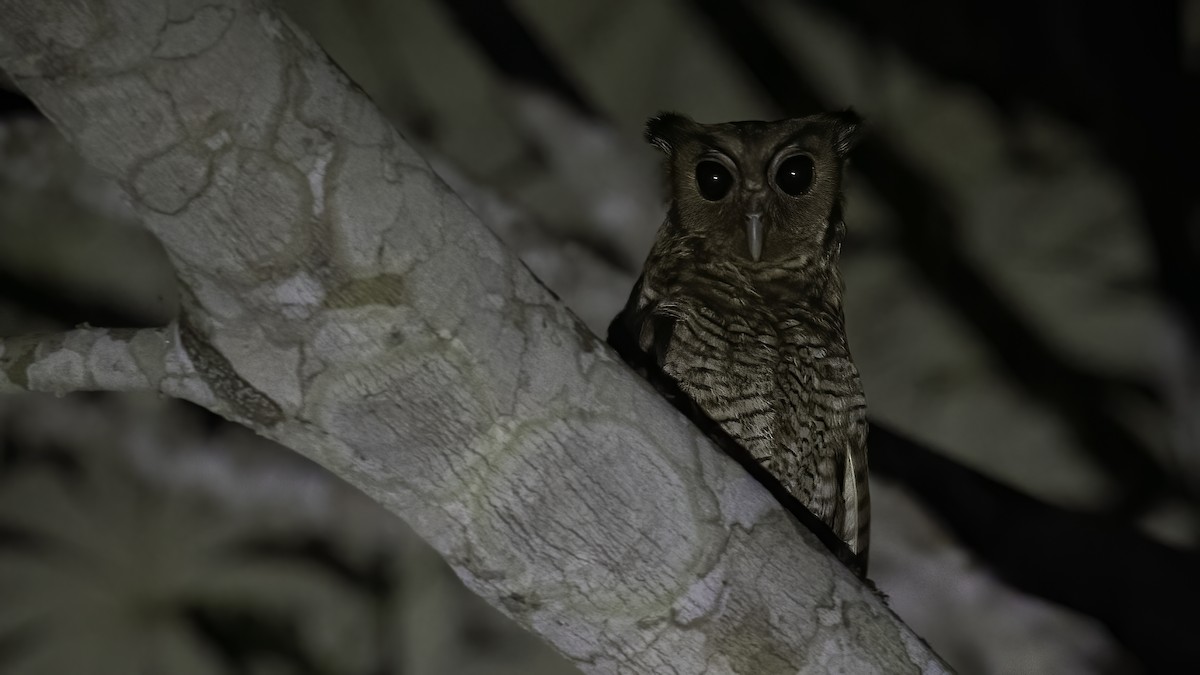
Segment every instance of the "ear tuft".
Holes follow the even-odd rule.
[[[662,112],[649,119],[646,125],[644,136],[647,142],[657,147],[668,156],[672,155],[685,126],[694,124],[690,118],[682,114],[671,112]]]
[[[831,126],[831,140],[835,154],[839,157],[845,158],[861,139],[865,120],[850,107],[841,111],[824,114]]]

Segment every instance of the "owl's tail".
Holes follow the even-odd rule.
[[[841,505],[844,516],[840,533],[842,537],[856,557],[855,563],[856,571],[865,577],[869,555],[870,504],[868,468],[865,451],[859,452],[852,450],[846,453],[842,491],[843,502]]]

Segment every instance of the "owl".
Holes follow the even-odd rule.
[[[609,327],[609,341],[626,360],[642,369],[682,409],[724,441],[722,445],[748,455],[831,532],[847,563],[864,575],[868,551],[869,503],[867,472],[865,397],[845,338],[839,258],[844,235],[842,172],[862,122],[853,111],[845,111],[771,122],[749,121],[702,125],[680,114],[664,113],[648,121],[645,138],[664,153],[671,200],[667,215],[626,306]]]

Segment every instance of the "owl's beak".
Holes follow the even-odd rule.
[[[746,221],[746,232],[750,255],[753,261],[758,262],[761,256],[764,234],[764,227],[760,213],[747,214]]]

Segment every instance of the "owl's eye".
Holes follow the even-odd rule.
[[[695,171],[698,188],[702,196],[708,201],[720,201],[729,191],[733,183],[732,174],[720,163],[715,161],[707,160],[699,163]]]
[[[814,173],[814,165],[812,159],[805,155],[795,155],[783,161],[778,168],[775,178],[776,185],[785,193],[792,196],[798,196],[808,191],[812,184]]]

